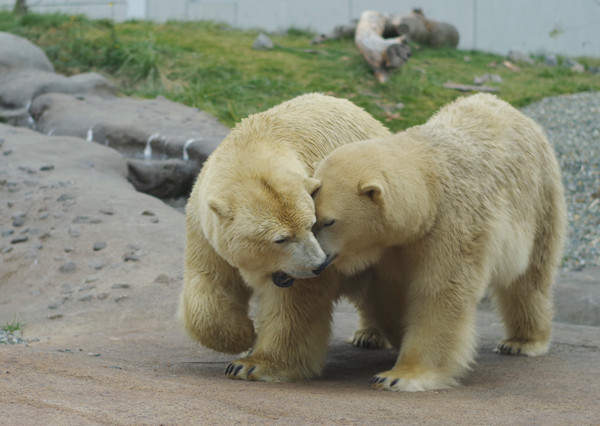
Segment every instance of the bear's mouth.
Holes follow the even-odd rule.
[[[294,282],[295,281],[294,277],[291,276],[282,271],[279,271],[272,274],[272,280],[275,285],[282,288],[286,288],[291,286]]]

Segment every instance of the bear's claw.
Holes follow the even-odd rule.
[[[375,328],[369,328],[365,329],[356,330],[350,342],[355,346],[360,348],[375,349],[390,349],[393,347],[391,345],[379,330]]]

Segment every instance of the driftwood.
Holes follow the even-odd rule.
[[[442,47],[450,47],[454,48],[458,45],[459,37],[458,31],[452,24],[430,20],[425,17],[421,9],[414,9],[411,13],[404,15],[397,15],[385,16],[385,23],[382,37],[387,38],[407,35],[409,40],[424,46],[437,48]],[[336,26],[332,32],[327,34],[320,34],[311,41],[312,44],[316,44],[321,43],[327,40],[354,37],[358,23],[354,22],[347,25]]]
[[[390,71],[401,66],[408,61],[411,55],[411,49],[406,43],[407,35],[401,35],[397,37],[384,39],[382,36],[385,28],[386,18],[381,13],[374,11],[366,11],[362,13],[356,28],[355,37],[355,42],[358,49],[373,70],[378,81],[382,83],[386,82],[389,78]]]
[[[409,15],[394,15],[389,19],[391,28],[395,28],[401,31],[405,31],[404,27],[407,26],[410,40],[416,43],[430,47],[436,48],[447,47],[456,48],[459,40],[459,35],[457,29],[452,24],[430,20],[425,17],[421,9],[414,9]]]

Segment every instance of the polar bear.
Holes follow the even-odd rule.
[[[314,195],[317,217],[314,232],[324,252],[333,259],[330,264],[344,274],[354,274],[372,266],[375,277],[363,291],[366,315],[391,343],[400,349],[395,367],[375,375],[371,383],[375,388],[398,391],[420,391],[453,386],[474,360],[474,320],[477,304],[489,285],[505,325],[506,337],[495,349],[502,354],[540,355],[546,352],[549,344],[553,308],[551,287],[555,271],[560,260],[567,219],[559,168],[553,149],[538,125],[508,104],[489,94],[479,94],[457,100],[443,108],[426,123],[387,138],[359,142],[338,148],[319,165],[313,176],[322,183]]]
[[[203,165],[186,206],[187,233],[183,288],[180,299],[179,316],[188,332],[203,345],[221,352],[238,353],[253,348],[246,357],[233,362],[225,371],[229,378],[276,381],[304,379],[320,373],[324,366],[331,315],[331,301],[337,291],[339,274],[332,270],[317,276],[326,264],[326,258],[311,230],[316,220],[312,193],[319,183],[311,177],[315,165],[336,148],[354,141],[387,136],[391,134],[382,124],[349,101],[319,94],[306,94],[242,120],[220,144]],[[258,312],[254,324],[248,316],[248,306],[251,293],[257,297]]]

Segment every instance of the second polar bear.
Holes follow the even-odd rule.
[[[346,274],[354,274],[372,266],[376,277],[363,292],[362,314],[400,351],[394,368],[375,375],[372,381],[374,387],[388,390],[415,391],[453,386],[474,360],[474,322],[477,303],[490,285],[505,326],[506,338],[498,344],[497,351],[504,354],[540,355],[548,350],[553,309],[551,285],[560,258],[566,225],[566,212],[559,168],[553,149],[538,125],[508,104],[491,95],[481,94],[459,99],[443,108],[425,124],[383,139],[359,142],[339,148],[320,164],[313,176],[322,182],[315,195],[317,217],[316,236],[324,252],[333,259],[331,265]]]

